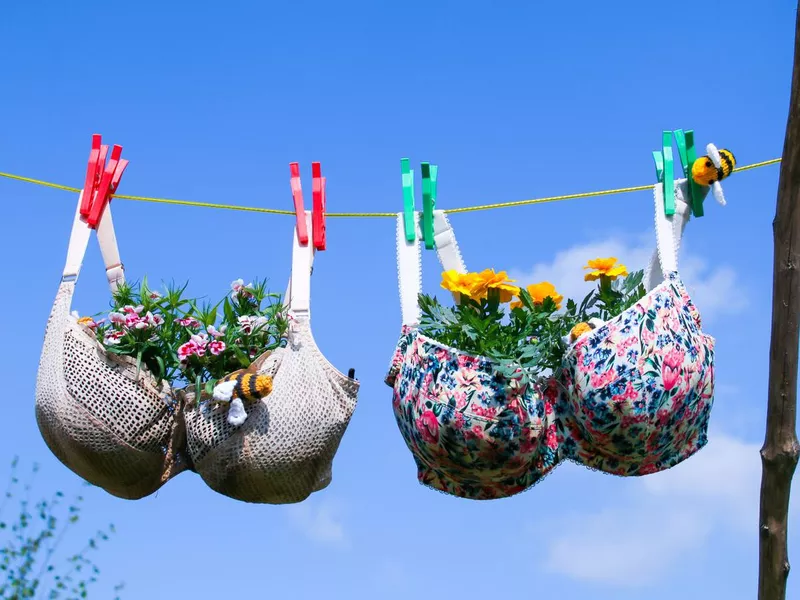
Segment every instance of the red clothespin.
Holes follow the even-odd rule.
[[[99,183],[102,172],[102,167],[105,163],[105,157],[108,147],[102,146],[101,135],[95,133],[92,137],[92,146],[88,162],[83,189],[80,211],[81,216],[88,217],[95,192]]]
[[[103,173],[96,191],[87,220],[90,227],[96,228],[106,207],[111,202],[111,197],[115,192],[119,184],[122,175],[129,161],[121,159],[122,147],[118,145],[114,145],[108,162]]]
[[[296,217],[296,224],[298,239],[300,243],[304,245],[308,243],[308,236],[302,190],[300,174],[299,163],[294,162],[290,164],[291,177],[290,181]]]
[[[321,251],[326,249],[326,223],[325,219],[326,199],[326,178],[321,176],[321,164],[318,162],[312,162],[312,179],[313,185],[312,189],[313,199],[312,224],[313,228],[313,240],[314,248]]]

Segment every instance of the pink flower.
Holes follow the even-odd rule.
[[[160,293],[154,291],[150,293],[149,298],[153,300],[156,300],[161,298],[162,297]]]
[[[673,348],[663,357],[662,368],[662,378],[665,391],[669,391],[677,385],[680,379],[680,370],[683,364],[685,357],[685,353],[681,350],[677,348]]]
[[[461,412],[457,412],[455,416],[454,423],[454,427],[459,430],[463,429],[463,428],[465,424],[465,420],[463,415]]]
[[[207,347],[210,353],[216,356],[222,353],[226,348],[225,342],[215,340],[209,343]]]
[[[437,444],[439,439],[439,423],[434,413],[429,410],[425,410],[416,421],[417,428],[422,438],[426,443],[433,444]]]
[[[134,307],[131,305],[127,305],[123,307],[122,312],[126,314],[134,314],[139,315],[144,309],[145,308],[141,305]]]
[[[105,333],[104,339],[104,343],[110,346],[119,344],[119,340],[124,336],[124,332],[120,331],[110,331]]]
[[[231,283],[231,290],[232,288],[231,298],[236,301],[239,297],[244,298],[251,298],[254,296],[249,292],[244,288],[252,287],[252,283],[247,284],[247,286],[244,285],[243,279],[237,279]]]
[[[141,316],[140,318],[136,312],[130,312],[125,314],[125,326],[129,328],[133,328],[137,326],[137,325],[141,320]],[[141,328],[140,326],[136,328]]]
[[[217,338],[219,337],[223,337],[228,326],[224,325],[218,330],[211,324],[207,329],[208,333],[213,337]]]
[[[148,311],[144,318],[148,326],[155,327],[159,326],[164,323],[164,319],[160,314],[155,314],[155,315]]]
[[[109,320],[112,324],[119,325],[125,325],[125,315],[119,312],[110,312],[109,315]]]
[[[558,447],[556,430],[556,426],[553,424],[548,427],[546,437],[546,443],[547,447],[551,449],[555,449]]]
[[[238,318],[238,322],[243,332],[248,335],[252,332],[254,325],[255,320],[252,316],[244,315],[239,317]]]
[[[185,343],[178,348],[178,355],[181,362],[186,362],[190,357],[194,355],[198,355],[198,347],[194,342],[190,341]]]
[[[186,317],[178,320],[177,319],[177,323],[182,326],[190,328],[197,328],[201,325],[198,320],[192,317]]]
[[[602,388],[614,382],[617,377],[616,373],[613,369],[609,369],[600,375],[592,374],[590,378],[590,383],[593,388],[597,389]]]

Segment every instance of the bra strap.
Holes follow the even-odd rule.
[[[97,228],[98,240],[106,269],[107,278],[112,294],[124,280],[124,268],[121,262],[111,214],[109,205],[104,210]],[[92,229],[80,213],[83,191],[79,196],[69,242],[66,262],[62,275],[62,281],[76,281],[80,273],[87,248]]]
[[[421,236],[420,215],[415,213],[415,240],[411,242],[406,240],[403,213],[398,213],[396,224],[397,265],[403,325],[412,326],[418,324],[420,317],[418,298],[422,288],[421,273],[421,255],[419,243]],[[444,271],[455,270],[464,274],[466,270],[452,227],[444,211],[434,211],[434,236],[437,256]]]
[[[111,213],[111,206],[107,205],[103,213],[97,226],[97,235],[101,253],[104,263],[109,287],[112,293],[116,291],[120,285],[125,282],[124,267],[121,261]]]
[[[296,317],[310,318],[310,283],[314,257],[314,247],[310,240],[305,246],[300,244],[296,227],[293,227],[292,269],[289,283],[285,297],[288,301],[290,313]],[[305,217],[308,231],[311,231],[311,211],[305,211]]]
[[[403,325],[412,326],[418,324],[420,319],[420,312],[418,304],[418,296],[421,291],[421,255],[419,245],[421,234],[417,213],[415,216],[415,241],[408,241],[405,236],[404,219],[404,213],[398,213],[396,223],[397,266],[400,298],[401,302],[402,321]]]
[[[675,213],[671,216],[666,215],[664,207],[664,185],[660,183],[654,186],[655,231],[657,244],[645,273],[644,282],[647,291],[652,290],[671,274],[678,271],[678,256],[685,226],[691,215],[691,209],[686,199],[689,195],[687,179],[676,180],[674,189],[675,205]]]

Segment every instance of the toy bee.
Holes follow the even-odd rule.
[[[257,373],[258,365],[255,361],[249,367],[234,372],[219,380],[213,390],[212,396],[215,401],[229,403],[228,418],[229,425],[238,426],[242,425],[247,417],[243,401],[255,402],[269,395],[273,387],[273,380],[271,376]]]
[[[723,149],[718,149],[712,144],[708,144],[706,148],[708,155],[698,158],[692,166],[692,178],[698,185],[707,186],[711,186],[712,192],[715,198],[723,207],[726,203],[720,181],[730,175],[735,168],[736,162],[734,155],[730,151]]]
[[[575,325],[571,330],[568,336],[565,336],[564,340],[567,345],[574,343],[581,336],[586,333],[594,330],[603,325],[603,321],[597,318],[592,318],[587,322],[581,322]]]

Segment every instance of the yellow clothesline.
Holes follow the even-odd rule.
[[[451,214],[521,206],[575,199],[627,193],[652,189],[652,184],[638,186],[539,198],[458,208],[444,209],[443,212]],[[294,216],[294,211],[286,210],[181,200],[163,198],[114,194],[114,198],[125,200],[220,209]],[[76,193],[80,192],[79,188],[68,186],[8,173],[0,172],[0,177]],[[329,213],[324,216],[333,218],[346,217],[379,217],[392,218],[396,216],[394,212],[374,213],[344,212]],[[735,173],[780,163],[781,158],[773,159],[736,168]]]

